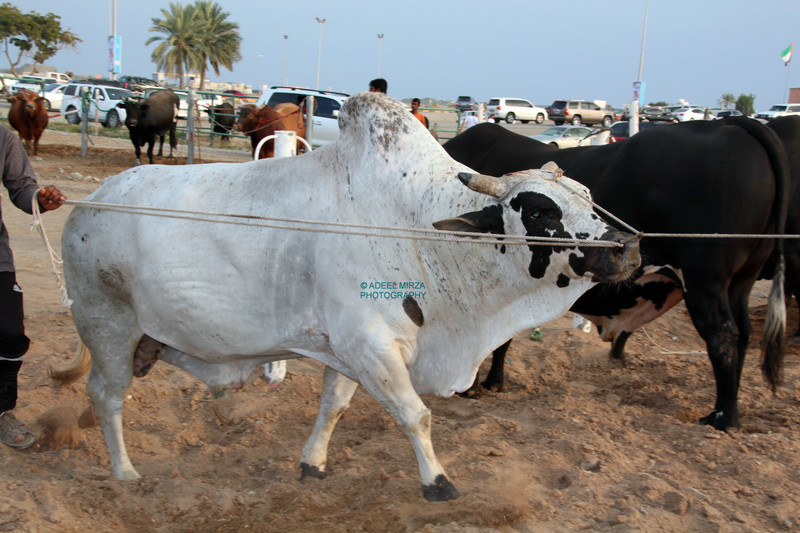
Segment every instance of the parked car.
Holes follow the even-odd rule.
[[[618,121],[611,125],[609,143],[616,142],[629,138],[629,122],[627,121]],[[659,122],[639,122],[639,132],[661,125],[668,124],[668,122],[661,121]]]
[[[300,105],[308,95],[313,95],[315,99],[315,110],[313,116],[313,137],[311,141],[312,147],[322,146],[337,139],[339,135],[338,118],[340,108],[350,94],[330,91],[323,91],[293,87],[273,86],[263,92],[256,103],[257,107],[265,104],[273,107],[280,103],[291,103]]]
[[[150,90],[163,87],[161,84],[156,81],[149,78],[125,75],[119,78],[119,82],[121,83],[122,87],[136,93],[144,93]]]
[[[646,121],[653,122],[669,122],[674,123],[679,121],[677,117],[666,111],[662,108],[657,106],[644,106],[639,112],[640,122]],[[630,115],[629,111],[627,111],[621,115],[620,120],[623,121],[627,121],[630,119]]]
[[[120,88],[124,88],[119,80],[110,79],[104,78],[87,78],[89,79],[72,80],[72,82],[87,85],[101,85]]]
[[[719,111],[715,114],[715,118],[717,119],[721,119],[730,116],[743,116],[742,112],[738,110],[733,109],[735,110],[723,110]]]
[[[223,103],[223,99],[220,95],[212,94],[208,94],[204,92],[195,92],[195,99],[194,103],[198,114],[205,113],[211,107],[219,105]],[[188,90],[172,89],[179,98],[180,102],[177,117],[179,119],[188,120]],[[162,88],[148,91],[142,96],[148,97],[155,92],[161,90],[167,90]],[[194,118],[197,119],[197,113]]]
[[[795,115],[800,115],[800,104],[793,104],[787,103],[785,104],[780,104],[774,105],[767,111],[760,111],[755,113],[754,118],[768,121],[780,116]]]
[[[601,124],[605,127],[609,126],[614,122],[615,116],[613,109],[603,108],[593,102],[582,100],[556,100],[547,109],[548,116],[557,125],[561,125],[568,122],[574,125],[578,125],[585,124],[589,125],[596,124]]]
[[[51,81],[50,79],[43,76],[24,76],[10,85],[10,91],[12,95],[24,89],[41,94],[43,89],[43,86]]]
[[[477,105],[474,100],[471,96],[458,96],[456,103],[456,108],[461,112],[470,111],[474,111],[477,109]]]
[[[89,93],[87,115],[89,121],[97,121],[109,128],[115,128],[125,121],[126,115],[124,108],[118,108],[117,104],[128,98],[136,98],[135,94],[123,88],[76,82],[71,82],[65,86],[60,108],[60,112],[69,124],[77,124],[81,123],[82,101],[83,95]]]
[[[58,72],[48,72],[37,75],[23,75],[20,80],[4,82],[9,86],[9,91],[13,94],[24,88],[42,94],[43,85],[51,83],[67,83],[72,80],[69,75]]]
[[[494,115],[494,120],[497,124],[500,120],[504,120],[509,124],[513,124],[515,120],[519,120],[524,124],[533,121],[539,124],[543,123],[548,117],[547,111],[544,108],[536,106],[527,100],[519,98],[492,97],[487,104],[485,112],[487,116]]]
[[[672,112],[672,115],[682,122],[696,120],[704,120],[706,115],[704,108],[696,107],[684,107],[686,108],[681,108]]]
[[[66,84],[56,82],[52,82],[45,85],[43,95],[45,99],[44,104],[47,110],[56,110],[60,109],[60,106],[63,99],[64,92],[67,86]]]
[[[580,126],[568,126],[562,125],[560,126],[554,126],[537,135],[530,136],[532,139],[561,148],[565,148],[579,146],[582,140],[593,131],[591,128]]]

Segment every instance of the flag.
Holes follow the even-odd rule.
[[[791,43],[782,53],[782,59],[787,66],[791,59],[793,51],[793,43]]]

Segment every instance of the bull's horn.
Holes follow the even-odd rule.
[[[552,173],[556,179],[563,176],[563,170],[559,168],[557,164],[553,161],[550,161],[541,167],[541,170]]]
[[[472,190],[484,194],[499,198],[505,193],[508,185],[508,181],[502,178],[498,178],[475,173],[463,172],[459,172],[458,177],[461,182]]]

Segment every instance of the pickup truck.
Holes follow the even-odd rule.
[[[72,79],[67,75],[62,73],[52,72],[50,73],[45,73],[41,76],[37,75],[25,75],[20,77],[20,79],[12,83],[6,82],[9,87],[11,94],[15,94],[24,88],[41,94],[44,85],[52,82],[67,83]]]

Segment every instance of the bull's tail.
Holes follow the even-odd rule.
[[[762,373],[774,394],[782,379],[784,348],[784,339],[786,324],[786,315],[784,291],[785,263],[783,239],[777,239],[774,248],[775,265],[761,345],[762,359]],[[759,141],[764,148],[770,161],[775,179],[775,196],[773,210],[775,233],[784,235],[788,213],[790,178],[788,160],[783,144],[775,132],[754,120],[743,117],[734,117],[729,123],[738,125]]]
[[[79,340],[79,344],[72,359],[66,367],[58,368],[50,366],[48,370],[49,376],[61,386],[65,386],[75,382],[89,371],[91,367],[91,356],[89,351],[85,344]]]
[[[782,381],[784,345],[784,338],[786,323],[786,309],[784,293],[785,261],[782,253],[778,259],[772,281],[772,287],[769,296],[767,314],[764,325],[764,330],[761,345],[762,360],[761,365],[762,373],[774,393]]]

